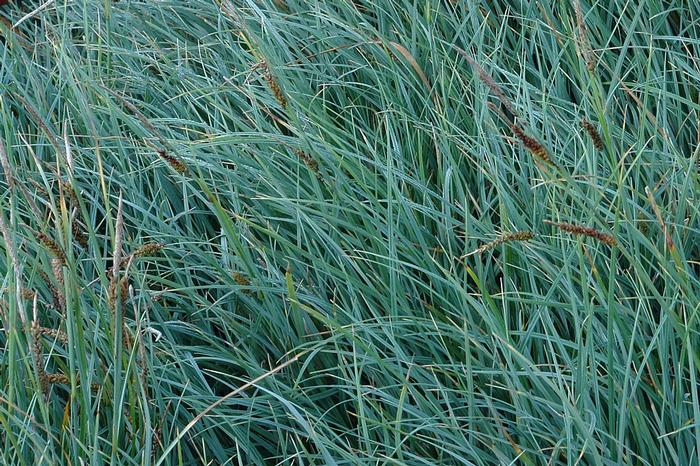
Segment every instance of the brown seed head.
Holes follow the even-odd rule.
[[[85,234],[84,235],[84,230],[82,226],[77,219],[73,218],[71,225],[71,229],[73,238],[78,242],[78,244],[84,248],[88,248],[88,240]]]
[[[239,285],[243,286],[247,286],[251,283],[248,277],[239,272],[233,272],[233,278],[235,282]]]
[[[301,150],[297,149],[293,151],[307,166],[311,171],[318,172],[318,162],[314,159],[308,154]]]
[[[6,151],[4,143],[2,139],[0,139],[0,166],[2,167],[6,181],[10,190],[13,190],[15,182],[13,173]]]
[[[46,377],[49,384],[62,384],[66,385],[70,384],[70,380],[69,377],[64,374],[58,373],[52,373],[50,374],[46,374]]]
[[[60,288],[62,288],[64,283],[63,269],[63,265],[62,261],[58,258],[52,258],[51,261],[53,274]]]
[[[144,244],[137,249],[133,254],[134,258],[135,257],[153,256],[166,246],[162,243],[150,242],[145,244]]]
[[[49,289],[51,293],[53,300],[53,307],[60,310],[63,310],[65,306],[65,298],[63,294],[62,290],[55,286],[54,284],[47,274],[41,270],[39,270],[38,273]],[[63,285],[63,281],[61,280],[60,284]]]
[[[283,109],[286,109],[287,105],[287,100],[278,82],[271,72],[268,63],[264,63],[262,66],[264,72],[263,76],[267,83],[270,90],[275,98]]]
[[[59,259],[62,265],[66,265],[66,258],[65,254],[60,246],[56,242],[51,239],[44,233],[38,232],[36,235],[39,240],[44,246],[55,258]]]
[[[60,342],[64,344],[68,344],[68,338],[67,334],[59,329],[55,329],[43,327],[38,328],[38,334],[46,337]]]
[[[581,121],[581,125],[584,130],[588,133],[593,143],[594,147],[598,150],[603,150],[604,146],[603,140],[594,125],[587,119],[583,118]]]
[[[514,134],[533,155],[548,165],[554,165],[549,156],[545,147],[537,140],[527,135],[521,127],[513,123],[511,127]]]
[[[616,239],[611,235],[604,233],[593,228],[580,225],[562,222],[561,223],[545,220],[544,223],[555,226],[559,229],[575,235],[580,235],[590,237],[598,241],[611,247],[615,246],[617,243]]]
[[[41,334],[41,328],[37,320],[33,320],[31,324],[31,337],[30,350],[34,360],[41,389],[44,396],[48,395],[49,382],[44,367],[43,350],[42,350],[40,338]]]
[[[66,196],[73,205],[78,205],[78,199],[75,191],[72,185],[68,182],[63,181],[59,180],[59,188],[62,193]]]
[[[53,384],[70,385],[70,379],[67,375],[60,373],[51,373],[46,375],[47,384]],[[91,383],[91,390],[97,390],[100,388],[100,384],[96,383]]]
[[[188,168],[186,164],[175,156],[169,154],[164,150],[158,150],[157,152],[159,156],[172,166],[178,173],[185,174],[188,172]]]
[[[477,248],[474,252],[480,254],[496,247],[504,243],[514,241],[527,241],[533,239],[535,235],[533,232],[527,231],[515,231],[517,232],[507,233],[487,243],[483,244]]]
[[[595,58],[588,37],[587,30],[581,5],[579,0],[575,0],[574,5],[578,31],[578,43],[580,51],[584,58],[587,67],[590,72],[594,72],[596,67]]]

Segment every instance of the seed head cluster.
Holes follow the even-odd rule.
[[[598,241],[611,247],[615,246],[617,243],[616,239],[611,235],[602,232],[593,228],[575,224],[560,222],[562,223],[545,220],[544,223],[554,226],[563,231],[576,235],[580,235],[590,237]]]
[[[602,139],[595,126],[588,120],[584,118],[581,122],[581,126],[589,135],[593,143],[594,147],[598,150],[603,150],[604,144]]]
[[[239,285],[243,286],[247,286],[251,283],[248,277],[247,277],[243,274],[239,272],[234,272],[233,274],[233,278],[235,282]]]
[[[588,38],[587,29],[581,5],[579,0],[575,0],[574,4],[578,33],[578,40],[579,46],[587,67],[590,72],[594,72],[596,67],[594,55]]]
[[[554,165],[549,156],[545,147],[537,140],[527,135],[521,127],[514,123],[511,127],[514,134],[533,155],[542,161],[549,165]]]
[[[177,172],[182,174],[186,174],[188,170],[187,165],[183,161],[176,157],[168,153],[164,150],[158,150],[158,155],[173,167]]]
[[[44,369],[44,362],[43,353],[41,345],[41,328],[37,320],[33,320],[31,324],[31,341],[30,348],[34,361],[41,389],[44,396],[47,396],[50,382]]]
[[[284,110],[288,104],[286,97],[281,88],[276,78],[271,73],[269,65],[265,62],[262,67],[264,71],[263,76],[268,85],[270,90],[277,101]]]
[[[305,152],[301,150],[297,149],[293,151],[307,166],[311,171],[318,172],[318,163],[315,159]]]
[[[504,243],[512,241],[527,241],[533,239],[535,235],[533,232],[527,231],[516,231],[518,232],[508,233],[503,235],[499,237],[494,240],[484,244],[477,248],[476,253],[480,254],[496,247]]]
[[[66,264],[66,257],[64,252],[60,246],[56,242],[50,238],[45,234],[39,231],[36,236],[39,240],[53,256],[61,262],[61,266]]]
[[[159,252],[160,250],[164,248],[164,244],[153,242],[149,242],[151,243],[146,243],[140,246],[133,254],[134,257],[145,257],[152,256]]]

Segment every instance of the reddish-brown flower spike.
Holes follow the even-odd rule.
[[[547,152],[546,148],[537,140],[527,135],[521,127],[514,123],[511,127],[514,134],[533,155],[544,162],[549,165],[554,165]]]
[[[575,235],[581,235],[590,237],[598,241],[611,247],[614,247],[617,243],[616,239],[611,235],[604,233],[593,228],[575,224],[561,222],[561,223],[545,220],[544,223],[555,226],[559,229]]]
[[[605,147],[602,139],[600,135],[594,125],[587,119],[583,118],[581,122],[581,126],[585,129],[592,141],[594,146],[597,150],[601,150]]]
[[[165,150],[158,150],[157,152],[159,156],[172,166],[177,172],[182,174],[186,174],[188,170],[187,165],[182,161],[176,157],[167,153]]]

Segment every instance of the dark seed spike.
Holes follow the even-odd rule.
[[[544,223],[554,226],[561,230],[572,234],[590,237],[611,247],[615,246],[617,243],[616,239],[611,235],[604,233],[593,228],[575,224],[563,222],[556,222],[545,220]]]
[[[593,143],[594,147],[598,150],[604,150],[604,144],[602,139],[595,126],[587,119],[583,118],[581,121],[581,125],[584,130],[588,133]]]

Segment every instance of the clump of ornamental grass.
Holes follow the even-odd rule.
[[[260,466],[293,457],[299,464],[366,463],[439,464],[662,464],[681,466],[697,463],[700,402],[695,391],[696,308],[699,294],[696,192],[699,184],[696,114],[700,113],[693,91],[700,74],[684,47],[692,33],[695,1],[660,16],[658,2],[636,2],[633,15],[624,1],[605,2],[606,14],[617,19],[613,28],[583,0],[577,21],[573,2],[481,2],[473,9],[464,2],[385,0],[371,2],[314,1],[312,15],[297,1],[283,14],[270,3],[190,0],[185,9],[177,2],[113,2],[110,21],[92,21],[95,2],[71,2],[69,10],[31,17],[14,29],[33,38],[29,55],[10,37],[0,58],[0,122],[8,157],[0,175],[0,275],[1,346],[5,355],[0,376],[1,464],[77,464],[93,457],[120,464],[241,464]],[[69,303],[60,312],[42,305],[41,325],[64,330],[72,340],[38,326],[51,402],[43,404],[31,345],[30,287],[51,301],[56,256],[24,225],[57,226],[56,230],[35,226],[58,243],[69,258],[61,285]],[[600,240],[541,224],[555,238],[532,247],[503,231],[474,244],[474,235],[500,225],[526,225],[534,219],[585,219],[621,244],[607,258]],[[573,167],[543,177],[507,155],[514,150],[544,166],[511,130],[514,123],[560,167]],[[597,54],[594,65],[605,74],[602,85],[588,69],[579,40],[583,18],[591,44],[624,45],[624,66],[614,54]],[[607,120],[590,122],[617,143],[601,158],[579,124],[582,109]],[[278,84],[278,97],[259,69],[255,93],[245,86],[251,63],[271,54],[269,79]],[[90,247],[70,249],[70,222],[76,206]],[[323,167],[322,183],[307,174],[296,148],[302,148]],[[189,165],[196,177],[178,176],[177,167],[155,154],[161,148]],[[158,254],[142,238],[169,244],[167,253],[151,266],[129,267]],[[85,385],[99,373],[106,389],[98,400]],[[488,259],[469,263],[453,259],[478,247]],[[651,36],[679,45],[679,53],[648,45]],[[61,179],[71,183],[80,203],[55,190]],[[13,6],[0,12],[17,24],[27,12]],[[125,208],[115,236],[116,200],[121,191]],[[453,42],[475,58],[469,62],[452,49]],[[375,46],[377,38],[392,51],[391,59]],[[91,47],[95,38],[110,38],[104,47]],[[556,243],[562,241],[577,245],[562,252]],[[121,332],[134,342],[125,350]],[[154,163],[176,178],[152,169]]]
[[[565,222],[554,222],[549,220],[545,220],[544,223],[554,226],[563,231],[576,235],[586,236],[594,239],[608,246],[613,247],[617,245],[617,241],[614,236],[600,231],[594,228]]]

